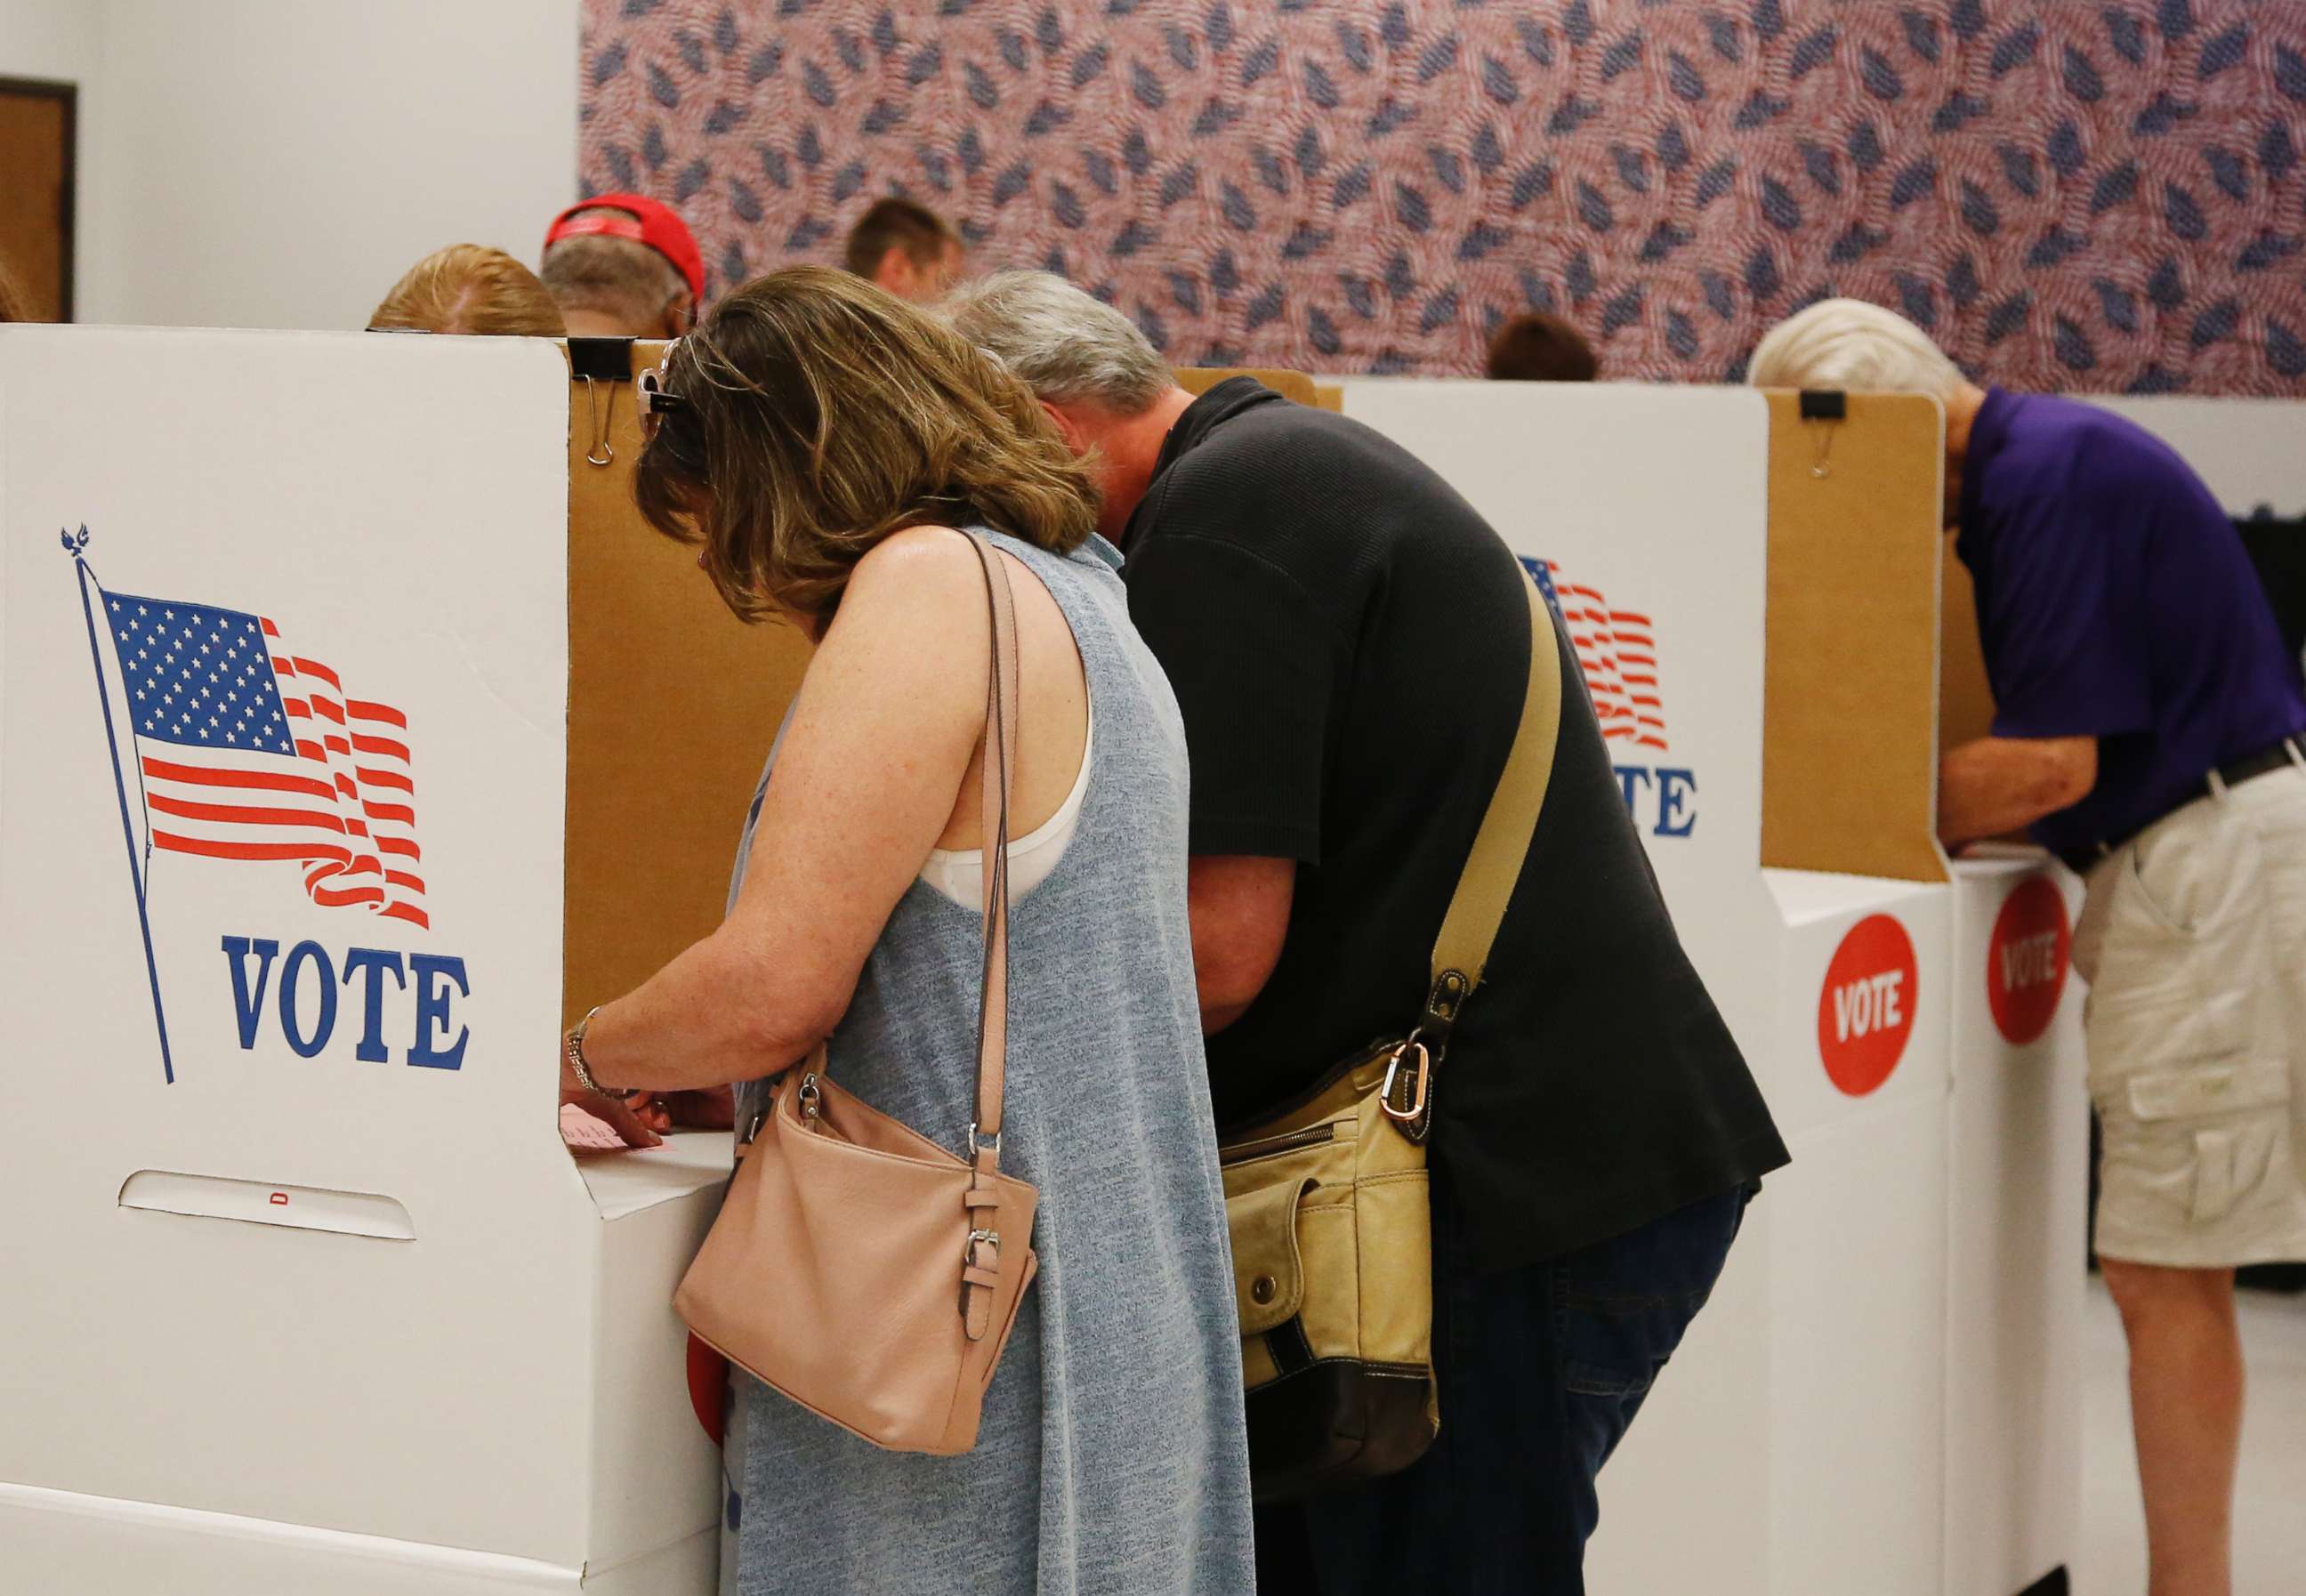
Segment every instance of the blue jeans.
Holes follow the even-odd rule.
[[[1754,1187],[1698,1201],[1627,1233],[1533,1265],[1482,1275],[1467,1267],[1440,1170],[1435,1170],[1436,1367],[1443,1425],[1433,1448],[1407,1472],[1364,1486],[1258,1512],[1259,1590],[1266,1596],[1583,1596],[1583,1550],[1600,1516],[1594,1481],[1720,1276]]]

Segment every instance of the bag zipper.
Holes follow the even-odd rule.
[[[1339,1081],[1375,1058],[1381,1057],[1399,1045],[1397,1039],[1374,1041],[1349,1054],[1305,1088],[1268,1106],[1251,1118],[1217,1126],[1220,1141],[1226,1136],[1295,1114],[1320,1098]]]
[[[1325,1122],[1302,1131],[1266,1139],[1220,1150],[1220,1168],[1227,1167],[1333,1141],[1335,1138],[1334,1126]]]

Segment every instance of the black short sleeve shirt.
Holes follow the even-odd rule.
[[[1208,1041],[1212,1091],[1220,1123],[1246,1121],[1301,1090],[1354,1049],[1413,1026],[1423,1003],[1432,943],[1518,724],[1530,645],[1527,598],[1514,557],[1489,525],[1432,471],[1377,432],[1339,414],[1294,405],[1244,378],[1200,396],[1174,426],[1123,541],[1132,615],[1175,688],[1191,751],[1192,851],[1288,858],[1299,865],[1289,928],[1276,972],[1245,1015]],[[1740,1054],[1678,942],[1586,700],[1569,693],[1545,808],[1482,986],[1468,1003],[1437,1084],[1435,1150],[1460,1192],[1477,1263],[1497,1267],[1557,1255],[1755,1178],[1786,1161],[1784,1150]],[[1574,683],[1578,667],[1559,631],[1544,638]]]

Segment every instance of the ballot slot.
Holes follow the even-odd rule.
[[[124,1208],[405,1242],[416,1238],[412,1220],[404,1204],[386,1195],[155,1169],[141,1169],[127,1178],[120,1190],[117,1205]]]

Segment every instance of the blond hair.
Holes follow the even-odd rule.
[[[405,274],[378,306],[368,325],[372,329],[406,329],[459,334],[562,337],[567,330],[559,310],[535,275],[502,250],[466,243],[448,246],[423,258]]]
[[[887,535],[912,525],[985,524],[1058,554],[1080,547],[1096,527],[1099,495],[1089,467],[1073,456],[1023,382],[939,320],[844,270],[796,266],[758,278],[720,301],[701,325],[671,346],[664,383],[674,403],[636,463],[633,492],[645,517],[667,536],[704,545],[705,566],[730,610],[749,621],[778,611],[814,627],[834,613],[855,564]]]
[[[1749,363],[1747,381],[1754,387],[1920,393],[1949,402],[1967,387],[1967,378],[1919,327],[1900,315],[1867,302],[1841,298],[1823,301],[1781,322],[1761,339]]]

